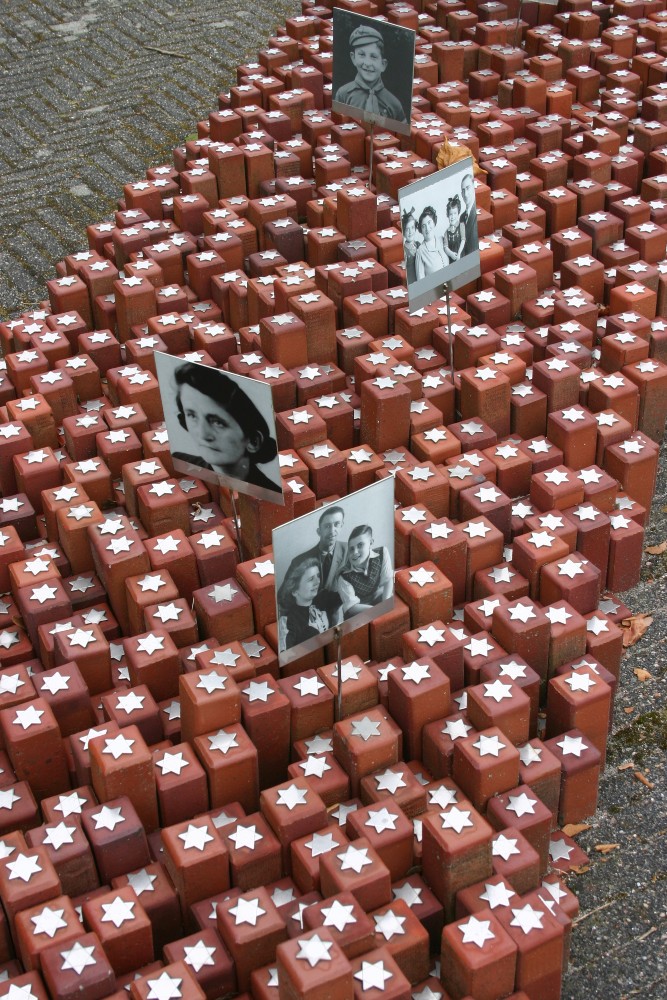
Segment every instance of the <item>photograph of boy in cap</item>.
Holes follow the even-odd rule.
[[[334,7],[334,31],[333,108],[363,121],[376,122],[402,132],[409,130],[412,96],[415,32],[398,25],[376,21],[372,18]],[[384,76],[389,66],[393,90],[386,88]],[[344,105],[351,110],[347,110],[336,105]],[[351,109],[358,109],[356,115]]]
[[[388,62],[384,55],[384,40],[379,31],[368,25],[361,25],[352,32],[349,39],[350,58],[357,71],[355,79],[339,88],[333,97],[336,101],[350,105],[368,113],[405,122],[406,118],[402,105],[396,96],[384,86],[382,75],[387,68]]]

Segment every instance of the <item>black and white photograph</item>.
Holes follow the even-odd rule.
[[[411,309],[424,306],[443,295],[446,285],[452,290],[466,284],[480,276],[479,242],[472,158],[468,157],[400,189],[399,204],[409,304]]]
[[[336,625],[345,633],[393,608],[394,582],[394,479],[387,477],[339,500],[326,505],[273,530],[273,556],[276,584],[276,605],[279,641],[279,661],[285,664],[329,642],[333,637]]]
[[[284,503],[279,463],[274,411],[270,387],[253,379],[156,351],[156,367],[174,469],[179,472],[278,504]]]
[[[333,11],[333,54],[332,107],[334,111],[355,119],[405,134],[410,132],[415,44],[415,33],[412,29],[335,7]]]

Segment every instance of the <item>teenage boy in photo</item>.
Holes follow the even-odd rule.
[[[346,618],[366,610],[389,598],[393,591],[393,572],[388,550],[383,546],[375,546],[372,528],[366,523],[353,528],[348,539],[346,560],[339,573],[337,583],[338,591]]]
[[[354,80],[340,87],[334,96],[336,101],[358,108],[371,114],[378,115],[404,123],[407,121],[404,109],[398,98],[384,86],[382,75],[387,70],[388,62],[384,55],[384,39],[380,32],[370,26],[361,25],[352,32],[349,39],[350,51],[350,58],[357,72]]]

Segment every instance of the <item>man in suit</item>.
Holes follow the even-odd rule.
[[[345,561],[347,549],[346,544],[337,540],[344,525],[344,511],[341,507],[336,506],[326,509],[320,517],[317,530],[318,538],[318,544],[304,555],[309,556],[314,556],[319,559],[321,572],[320,591],[332,591],[337,592],[336,579],[339,571]]]
[[[462,255],[464,257],[477,251],[479,247],[477,216],[476,203],[473,178],[471,173],[466,172],[461,183],[461,192],[463,200],[465,204],[465,211],[463,215],[465,240]]]
[[[320,567],[320,584],[319,593],[326,591],[337,594],[336,580],[338,573],[345,561],[347,552],[346,544],[337,539],[343,527],[344,521],[344,511],[342,507],[334,506],[326,509],[320,516],[317,529],[318,543],[310,549],[300,554],[292,563],[299,562],[310,557],[318,559]]]

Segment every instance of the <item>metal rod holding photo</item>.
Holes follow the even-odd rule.
[[[276,620],[278,624],[279,662],[284,665],[389,611],[394,602],[394,479],[388,477],[272,530],[276,587]]]
[[[519,33],[521,22],[522,15],[523,11],[523,0],[519,0],[518,5],[516,21],[515,25],[514,38],[513,44],[516,49],[519,41]]]
[[[369,146],[369,161],[368,182],[367,184],[369,191],[373,191],[373,176],[374,154],[375,128],[375,124],[371,123],[370,127]]]
[[[235,531],[236,541],[239,554],[239,560],[244,563],[245,560],[244,548],[242,538],[241,521],[237,509],[234,491],[232,490],[230,494],[232,509],[232,513]]]
[[[256,380],[156,351],[156,367],[174,469],[179,472],[278,504],[284,503],[278,455],[275,417],[270,387]]]
[[[342,640],[343,636],[341,624],[334,627],[334,638],[336,645],[336,665],[337,687],[335,717],[336,721],[340,721],[343,717],[343,710],[342,706],[343,702]]]
[[[450,287],[449,283],[445,283],[445,292],[447,325],[449,348],[449,359],[450,373],[452,385],[456,385],[455,380],[454,357],[454,336],[452,331],[451,310]]]
[[[409,305],[412,310],[426,305],[445,294],[446,289],[453,290],[475,280],[480,275],[480,257],[472,157],[469,156],[399,190],[399,201]]]
[[[416,33],[412,29],[336,7],[333,11],[333,50],[332,109],[339,113],[366,123],[410,135],[415,44]]]

